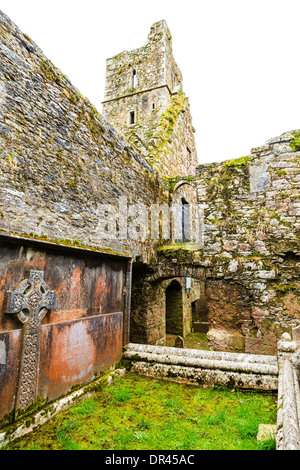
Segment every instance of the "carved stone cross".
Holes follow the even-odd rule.
[[[55,304],[55,291],[50,291],[44,280],[44,272],[31,270],[29,278],[21,282],[16,290],[7,292],[6,314],[16,314],[23,325],[22,332],[22,340],[18,388],[16,400],[16,409],[20,408],[25,409],[37,400],[37,386],[39,359],[39,343],[41,322],[45,316],[48,310],[54,308]]]

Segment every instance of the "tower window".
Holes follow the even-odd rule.
[[[131,88],[136,88],[137,84],[137,74],[136,69],[133,69],[131,75]]]
[[[152,102],[152,110],[155,110],[155,106],[156,107],[154,102],[153,104]]]
[[[129,114],[129,123],[130,125],[135,124],[136,120],[136,115],[135,111],[131,111]]]

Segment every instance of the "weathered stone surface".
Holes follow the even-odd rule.
[[[5,239],[1,235],[0,246],[0,344],[4,345],[3,360],[0,366],[1,395],[0,406],[0,415],[1,425],[8,424],[14,419],[13,408],[28,408],[38,396],[40,400],[55,399],[69,392],[72,386],[78,386],[93,380],[94,375],[112,366],[121,358],[123,342],[123,326],[128,322],[124,304],[125,298],[124,288],[127,269],[127,259],[68,248],[48,246],[30,241],[22,244]],[[23,302],[16,308],[16,302],[8,302],[8,309],[5,300],[8,291],[18,294]],[[29,271],[38,272],[38,282],[32,286],[29,277]],[[47,293],[55,291],[56,303],[48,303]],[[44,306],[52,308],[47,311]],[[40,278],[44,274],[44,282]]]
[[[0,165],[1,171],[0,214],[0,230],[56,240],[76,240],[84,245],[106,247],[115,251],[124,252],[137,250],[138,242],[119,238],[115,240],[105,230],[105,223],[100,224],[102,204],[111,204],[119,212],[119,197],[128,197],[128,204],[143,203],[147,205],[154,200],[157,186],[156,177],[152,169],[138,151],[116,133],[111,124],[107,123],[90,102],[79,93],[66,76],[45,57],[42,51],[9,20],[4,14],[0,13],[0,57],[1,65],[0,76],[1,92],[0,133]]]
[[[31,269],[44,270],[49,284],[57,295],[57,304],[41,327],[41,365],[37,391],[40,397],[54,399],[74,386],[91,380],[94,374],[115,363],[121,356],[123,342],[129,342],[129,323],[131,269],[120,252],[137,261],[133,267],[132,323],[134,340],[164,345],[166,330],[166,289],[174,279],[180,284],[182,305],[180,316],[183,337],[192,330],[192,304],[200,299],[205,312],[212,345],[225,351],[187,351],[183,348],[156,348],[131,345],[124,354],[136,370],[145,374],[206,386],[222,385],[263,390],[277,390],[278,365],[275,351],[281,334],[300,325],[299,292],[300,288],[299,209],[300,153],[295,146],[293,130],[269,141],[266,145],[252,150],[251,155],[219,164],[199,165],[195,176],[196,153],[189,104],[181,89],[182,76],[172,56],[171,37],[164,21],[153,25],[147,46],[108,60],[106,93],[104,107],[108,123],[57,68],[44,56],[41,50],[4,15],[0,12],[0,230],[14,239],[1,244],[0,307],[6,291],[15,287]],[[167,203],[183,199],[202,206],[203,245],[194,249],[157,247],[160,240],[128,238],[127,225],[123,231],[121,220],[128,216],[124,200],[131,204]],[[286,336],[279,345],[279,382],[278,441],[288,448],[299,448],[298,389],[296,347]],[[14,410],[18,372],[18,352],[22,344],[21,329],[2,309],[0,317],[0,350],[2,398],[0,405],[1,417]],[[92,249],[100,248],[108,250],[116,259],[101,263]],[[54,242],[61,248],[65,246],[86,250],[84,254],[56,252]],[[104,226],[99,221],[103,215],[103,203],[113,205],[107,212]],[[138,121],[131,123],[127,120],[132,111],[138,112]],[[255,352],[256,354],[236,354],[227,351]],[[9,243],[15,243],[13,253],[8,253]],[[126,138],[119,136],[111,124],[121,131]],[[32,239],[47,243],[37,247]],[[119,220],[114,226],[114,208]],[[123,237],[113,238],[114,229]],[[169,225],[178,221],[174,216]]]
[[[22,281],[15,292],[7,291],[7,300],[4,313],[17,315],[18,318],[23,325],[19,372],[19,376],[16,403],[16,408],[20,408],[24,410],[35,402],[37,398],[38,370],[39,364],[40,342],[40,333],[42,321],[49,310],[55,308],[55,291],[49,289],[44,280],[44,271],[31,270],[29,278]]]
[[[209,388],[216,386],[225,386],[233,388],[242,388],[256,390],[277,390],[277,378],[272,376],[264,376],[253,374],[246,374],[238,372],[227,372],[220,370],[216,370],[198,369],[191,367],[178,366],[158,363],[153,364],[137,361],[139,362],[133,362],[131,370],[146,376],[178,382],[191,384]]]
[[[228,335],[241,334],[245,337],[245,351],[275,354],[278,341],[284,331],[288,331],[300,324],[299,269],[299,255],[300,251],[298,210],[299,182],[299,152],[292,152],[289,145],[296,131],[291,131],[271,140],[262,148],[253,150],[251,155],[223,163],[206,165],[199,165],[197,178],[201,199],[204,203],[204,246],[201,252],[203,265],[205,269],[206,296],[209,310],[208,316],[211,330],[216,329],[226,331]],[[230,256],[224,256],[227,252]]]
[[[264,364],[270,364],[277,367],[277,359],[276,355],[272,356],[264,355],[256,355],[218,351],[213,351],[190,349],[173,348],[160,346],[156,346],[148,344],[144,344],[128,343],[126,350],[130,351],[143,352],[151,354],[154,353],[160,355],[174,355],[182,357],[199,358],[235,362],[240,362]]]
[[[290,359],[291,358],[282,358],[281,365],[279,370],[278,387],[278,401],[277,424],[277,450],[300,450],[300,445],[299,410],[300,403],[299,380],[294,367]]]

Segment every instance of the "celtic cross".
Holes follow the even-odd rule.
[[[50,291],[44,280],[44,271],[39,271],[31,270],[29,279],[23,280],[15,291],[8,291],[7,296],[5,313],[10,314],[15,314],[23,325],[22,332],[22,339],[19,378],[16,402],[16,409],[20,408],[25,409],[37,400],[37,389],[39,358],[39,346],[41,322],[45,316],[48,310],[54,308],[55,304],[55,291]]]

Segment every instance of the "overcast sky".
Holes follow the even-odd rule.
[[[269,139],[289,130],[300,128],[299,112],[300,108],[299,52],[300,44],[300,0],[148,0],[83,0],[0,0],[0,9],[27,34],[32,38],[48,57],[94,105],[101,114],[104,91],[106,59],[125,50],[132,50],[145,45],[150,28],[154,22],[165,19],[172,33],[174,57],[183,75],[183,88],[190,101],[196,138],[199,163],[205,163],[237,158],[249,154],[252,148],[262,145]]]

